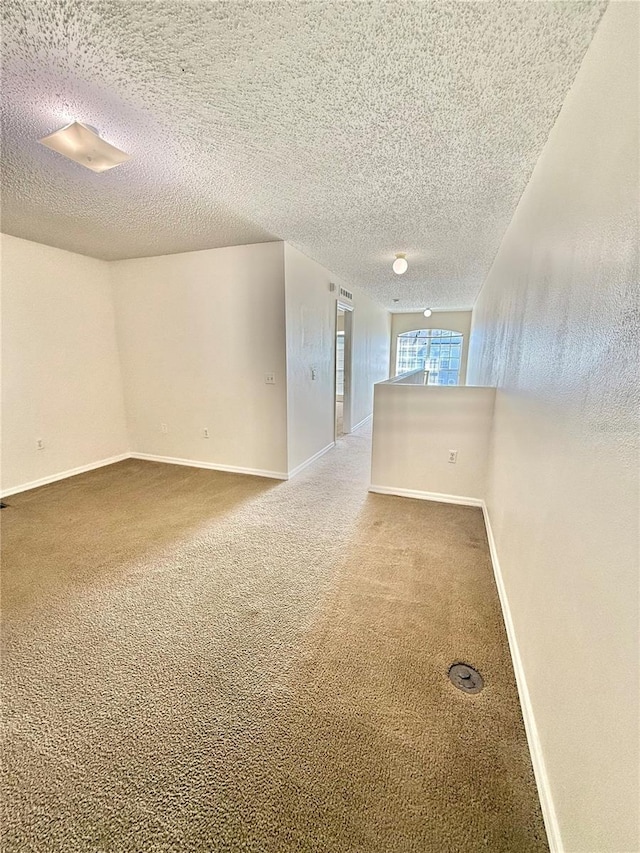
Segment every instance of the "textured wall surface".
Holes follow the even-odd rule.
[[[287,402],[289,471],[301,464],[334,440],[334,428],[336,293],[329,290],[333,278],[327,270],[295,248],[285,244],[286,317],[287,337]],[[364,293],[353,289],[351,412],[344,422],[354,426],[371,414],[373,407],[373,383],[387,378],[390,320],[389,313]],[[316,380],[312,379],[312,368],[316,369]]]
[[[107,263],[2,234],[2,489],[7,490],[124,453],[128,448],[112,296]],[[37,450],[37,439],[44,441],[44,449]]]
[[[329,290],[330,272],[281,241],[107,263],[3,234],[2,239],[3,355],[3,489],[7,490],[127,451],[283,475],[334,441],[334,367],[336,292]],[[352,425],[372,414],[373,383],[387,378],[390,314],[359,289],[353,289]],[[275,384],[266,384],[266,373],[275,373]],[[39,437],[46,445],[42,452],[35,448]],[[285,304],[285,251],[287,264]]]
[[[117,322],[132,451],[286,474],[286,404],[283,243],[270,243],[116,262],[110,266],[115,289]],[[274,372],[276,384],[265,384],[265,373]],[[209,429],[209,438],[203,438],[203,429]],[[161,432],[161,424],[166,424],[167,432]]]
[[[292,243],[346,281],[364,287],[391,310],[471,307],[606,4],[600,2],[488,3],[280,2],[202,2],[130,0],[6,0],[3,60],[3,231],[107,259],[147,256],[280,238]],[[36,140],[74,119],[90,124],[133,157],[127,164],[99,176],[39,145]],[[390,269],[396,251],[408,252],[410,270],[400,279]]]
[[[489,508],[510,605],[565,849],[574,853],[640,850],[638,819],[638,635],[639,401],[638,382],[638,38],[640,6],[634,3],[610,4],[508,231],[474,312],[469,369],[470,382],[498,385]]]
[[[285,244],[286,333],[287,341],[287,410],[288,432],[288,466],[291,471],[335,440],[334,422],[335,362],[334,348],[336,315],[335,294],[329,291],[331,276],[328,271],[293,247]],[[312,379],[312,369],[317,377]]]
[[[354,294],[355,309],[352,315],[352,398],[351,425],[355,426],[372,413],[373,407],[374,384],[388,378],[388,365],[390,345],[390,335],[391,315],[363,292],[356,290]]]
[[[439,494],[479,500],[485,498],[487,465],[496,389],[472,387],[441,387],[385,382],[375,386],[371,479],[372,487],[397,491],[406,490]],[[457,450],[457,464],[449,464],[449,450]]]

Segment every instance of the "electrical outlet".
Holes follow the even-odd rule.
[[[160,429],[161,433],[166,434],[168,433],[168,427],[166,423],[161,423],[160,425]]]
[[[317,369],[316,367],[312,367],[311,370],[311,377],[312,381],[315,381],[317,378]]]
[[[43,439],[39,438],[37,439],[36,440],[36,449],[38,450],[42,450],[46,447],[45,446]]]
[[[210,437],[208,428],[204,428],[203,431],[203,438],[207,439]]]
[[[276,383],[275,378],[275,374],[273,373],[266,373],[265,376],[265,384],[270,384],[275,385]]]
[[[458,452],[457,450],[449,450],[449,453],[448,462],[454,464],[457,462],[457,458]]]

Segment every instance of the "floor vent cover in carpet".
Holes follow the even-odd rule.
[[[454,685],[459,689],[468,693],[478,693],[483,689],[484,683],[482,676],[472,667],[466,664],[459,663],[451,666],[449,670],[449,678]]]

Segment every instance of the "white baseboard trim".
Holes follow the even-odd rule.
[[[486,502],[481,501],[494,575],[504,620],[520,701],[529,749],[530,753],[549,845],[550,853],[563,853],[562,839],[553,801],[534,715],[518,645],[498,556]]]
[[[257,476],[281,480],[286,480],[295,473],[305,467],[333,446],[332,444],[307,461],[294,472],[290,474],[259,469],[254,469],[169,457],[140,453],[125,453],[72,469],[68,470],[17,486],[0,491],[0,497],[4,498],[16,494],[65,479],[122,461],[130,458],[172,464]]]
[[[482,507],[483,503],[482,499],[478,499],[469,497],[429,492],[391,487],[381,486],[372,484],[369,488],[369,492],[379,494],[388,495],[453,504]]]
[[[127,452],[116,456],[101,460],[71,469],[17,486],[9,488],[0,492],[2,498],[26,491],[71,477],[84,473],[128,459],[130,455]]]
[[[319,451],[297,466],[288,473],[288,479],[291,479],[326,453],[335,447],[336,443],[335,442],[331,442]]]
[[[528,744],[549,845],[550,853],[565,853],[562,840],[532,706],[515,632],[488,511],[485,501],[480,499],[414,490],[385,487],[372,484],[369,488],[369,492],[425,500],[481,507],[483,512],[493,571],[504,620],[520,701]]]
[[[193,460],[142,453],[133,452],[128,454],[129,458],[197,468],[264,477],[273,479],[284,480],[288,479],[288,475],[284,472],[280,472],[258,469],[247,468]]]
[[[351,432],[353,432],[364,426],[366,424],[371,420],[373,415],[369,414],[368,416],[363,419],[358,423],[351,428]]]

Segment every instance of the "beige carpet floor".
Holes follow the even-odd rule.
[[[2,513],[4,746],[2,810],[5,851],[88,851],[115,853],[158,851],[250,851],[270,853],[449,853],[547,850],[510,659],[479,509],[367,495],[369,436],[359,433],[339,440],[337,448],[289,483],[132,460],[10,498]],[[462,660],[477,666],[486,679],[485,691],[473,697],[459,692],[446,679],[450,663]]]

